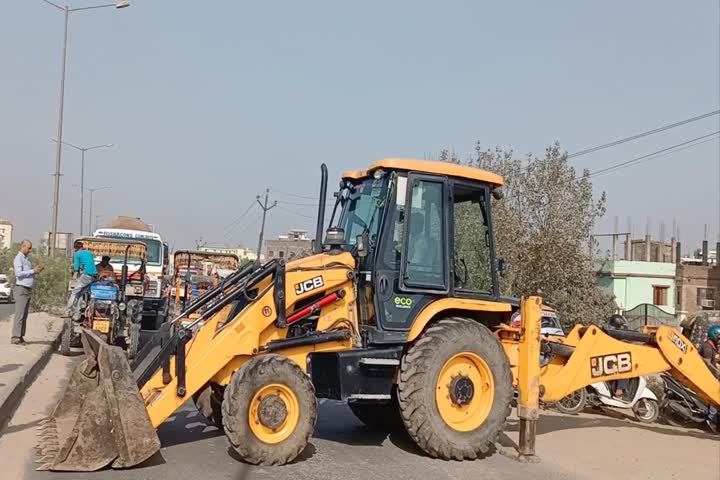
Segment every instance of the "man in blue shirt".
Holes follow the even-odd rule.
[[[14,297],[15,301],[15,316],[12,330],[11,343],[17,345],[25,345],[24,337],[26,330],[26,323],[29,310],[30,300],[36,274],[42,272],[43,268],[40,264],[33,268],[28,256],[32,248],[32,243],[26,239],[21,242],[20,250],[14,259],[13,265],[15,277]]]
[[[71,292],[66,306],[65,313],[65,317],[73,317],[77,313],[76,308],[77,300],[85,289],[95,281],[97,271],[93,255],[89,250],[84,249],[84,244],[80,241],[75,241],[74,246],[75,252],[73,256],[73,271],[81,274],[77,277],[75,286]]]

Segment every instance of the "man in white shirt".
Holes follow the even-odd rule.
[[[20,250],[14,259],[13,263],[15,278],[14,296],[15,300],[15,314],[12,332],[11,343],[17,345],[25,345],[24,337],[26,330],[26,326],[32,290],[34,285],[35,275],[43,271],[43,266],[39,265],[33,268],[28,256],[32,249],[32,243],[26,239],[21,242]]]

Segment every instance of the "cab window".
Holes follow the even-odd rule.
[[[485,189],[470,188],[462,185],[454,185],[453,190],[453,225],[454,229],[453,240],[454,284],[456,290],[486,293],[493,293],[493,284],[490,242],[490,233],[488,228]]]

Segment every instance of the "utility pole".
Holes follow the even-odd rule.
[[[261,227],[258,244],[257,250],[257,254],[258,260],[260,259],[263,239],[267,212],[278,205],[276,200],[269,208],[268,205],[269,189],[267,187],[264,202],[264,204],[260,202],[260,195],[256,196],[256,200],[260,206],[263,210]]]

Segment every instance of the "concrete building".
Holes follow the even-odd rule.
[[[697,253],[695,258],[682,258],[677,266],[676,285],[677,283],[676,309],[679,320],[682,321],[686,316],[701,310],[720,310],[720,265],[717,260],[711,256],[707,241],[704,241],[702,247]],[[720,241],[715,249],[720,252]]]
[[[674,255],[673,244],[652,240],[649,236],[644,239],[631,240],[631,248],[632,260],[651,262],[674,262]]]
[[[619,309],[624,312],[632,309],[642,304],[651,304],[661,308],[665,313],[675,315],[675,287],[676,265],[670,262],[653,262],[622,260],[608,260],[603,263],[598,272],[598,285],[607,292],[615,297],[615,301]]]
[[[12,236],[13,226],[11,222],[5,219],[0,218],[0,249],[10,248],[12,244]]]
[[[295,229],[289,231],[287,235],[281,235],[275,240],[266,240],[264,247],[265,259],[270,260],[276,258],[283,258],[287,260],[304,257],[312,253],[312,240],[308,238],[306,230],[299,230]]]
[[[199,250],[207,252],[217,253],[232,254],[237,255],[241,263],[248,261],[253,261],[257,259],[257,255],[256,252],[250,249],[242,247],[231,247],[209,246],[202,246]]]

